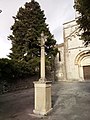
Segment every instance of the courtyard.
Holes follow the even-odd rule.
[[[32,89],[21,90],[10,93],[5,94],[1,95],[0,96],[0,120],[90,120],[90,83],[89,81],[83,82],[78,82],[76,81],[72,82],[68,81],[70,82],[56,82],[52,84],[52,104],[53,110],[46,116],[37,115],[33,114],[34,102],[34,91],[33,87]]]

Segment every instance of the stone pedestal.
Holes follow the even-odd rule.
[[[35,92],[35,102],[34,106],[35,104],[33,112],[36,114],[45,115],[47,115],[49,111],[50,112],[52,110],[51,103],[51,82],[49,81],[42,82],[38,81],[39,82],[34,82]]]

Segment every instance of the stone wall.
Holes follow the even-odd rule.
[[[59,51],[57,54],[56,58],[55,59],[55,65],[56,69],[55,73],[56,75],[56,79],[59,81],[64,80],[64,44],[63,43],[57,46],[58,47],[58,51]]]

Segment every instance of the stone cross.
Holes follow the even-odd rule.
[[[47,113],[49,113],[52,109],[51,100],[52,102],[51,97],[51,81],[47,81],[45,77],[45,42],[47,39],[47,38],[42,31],[40,39],[41,47],[41,71],[40,76],[41,74],[39,81],[35,81],[34,83],[35,93],[35,102],[33,103],[35,103],[33,112],[36,114],[41,115],[47,115]]]
[[[41,67],[40,71],[41,69],[40,77],[39,81],[43,82],[46,81],[45,74],[45,43],[47,40],[47,36],[44,36],[44,33],[42,31],[41,36]]]

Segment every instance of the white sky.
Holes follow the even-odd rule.
[[[49,26],[51,32],[54,36],[57,41],[58,44],[63,42],[63,36],[62,31],[63,27],[63,23],[67,22],[73,19],[74,19],[75,15],[75,11],[73,7],[74,0],[36,0],[40,5],[42,10],[44,10],[45,15],[47,19],[46,22],[46,23],[50,25]],[[2,13],[0,13],[0,58],[3,58],[7,56],[5,55],[8,55],[10,51],[11,45],[11,43],[8,39],[7,41],[7,36],[9,36],[11,32],[10,29],[10,28],[14,23],[12,16],[16,16],[17,12],[21,6],[23,6],[25,3],[31,1],[29,0],[0,0],[0,8],[2,11]]]

